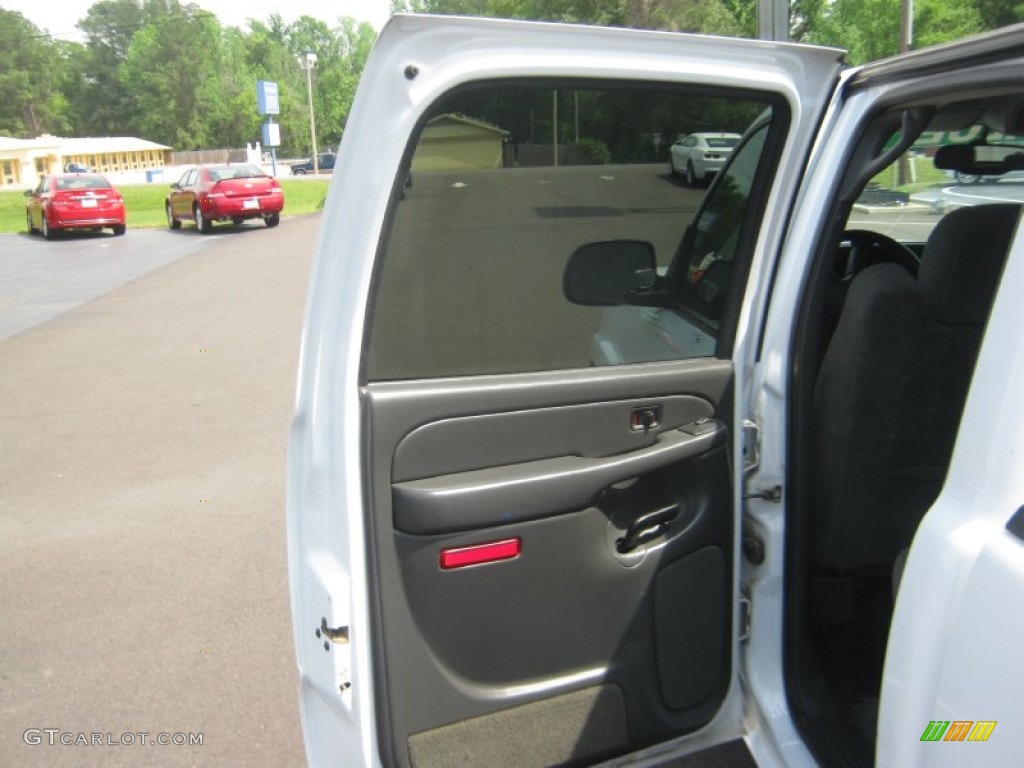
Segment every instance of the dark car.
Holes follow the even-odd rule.
[[[86,229],[97,230],[110,227],[115,235],[123,235],[126,230],[125,208],[122,196],[105,177],[99,174],[74,173],[44,176],[33,190],[27,191],[26,214],[27,229],[30,234],[40,231],[47,240],[52,239],[59,230]]]
[[[248,219],[261,218],[269,228],[278,225],[284,205],[284,194],[276,178],[270,177],[254,164],[212,165],[196,167],[185,172],[179,181],[174,183],[165,201],[165,211],[170,229],[180,229],[182,221],[192,221],[200,232],[209,233],[214,221],[230,221],[239,226]]]
[[[329,173],[333,172],[337,156],[332,153],[325,153],[317,156],[317,170],[322,173]],[[314,173],[314,168],[313,157],[304,162],[290,166],[293,175],[304,175],[308,173]]]

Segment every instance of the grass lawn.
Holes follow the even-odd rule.
[[[929,158],[922,157],[913,159],[913,176],[915,180],[902,185],[898,185],[898,172],[896,163],[892,164],[871,180],[882,188],[895,190],[911,194],[932,187],[940,186],[944,184],[952,183],[953,179],[945,172],[935,168],[934,164]]]
[[[118,188],[124,198],[127,212],[127,228],[167,227],[164,209],[164,201],[170,184],[156,184],[124,186]],[[328,180],[299,180],[279,179],[285,197],[284,216],[311,213],[322,209],[327,193]],[[26,232],[25,199],[22,191],[0,192],[0,233]]]

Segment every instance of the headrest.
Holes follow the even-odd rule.
[[[921,262],[918,279],[930,316],[936,321],[950,325],[978,325],[986,321],[1021,209],[1019,204],[991,204],[957,209],[942,219],[930,235]]]

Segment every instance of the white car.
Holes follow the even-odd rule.
[[[670,148],[670,173],[678,175],[683,175],[688,185],[693,186],[699,183],[706,183],[723,167],[731,152],[741,138],[737,133],[705,133],[692,134],[678,139]]]
[[[870,180],[887,177],[916,139],[929,136],[939,169],[991,173],[1004,167],[974,146],[951,146],[968,131],[1024,135],[1024,26],[851,70],[834,49],[629,30],[427,16],[394,16],[381,33],[356,93],[323,217],[306,313],[287,479],[289,569],[306,756],[313,766],[660,764],[708,751],[713,761],[763,765],[1002,766],[1020,763],[1024,583],[1024,251],[1019,203],[976,202],[940,215],[926,206],[862,212],[857,201]],[[720,114],[746,130],[696,210],[680,207],[678,190],[652,165],[629,163],[667,115],[687,121]],[[551,120],[576,127],[580,138],[607,149],[610,164],[573,167],[537,149]],[[472,115],[476,125],[439,143],[422,129],[443,114]],[[439,159],[403,194],[413,157]],[[629,325],[606,324],[606,312],[635,310]]]

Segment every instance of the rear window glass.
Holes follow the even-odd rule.
[[[491,83],[455,92],[437,102],[424,119],[410,152],[411,165],[396,185],[401,194],[391,217],[372,301],[365,374],[370,381],[566,369],[716,355],[722,284],[709,293],[698,276],[672,282],[693,306],[583,306],[569,302],[563,291],[563,274],[570,257],[579,247],[602,240],[642,240],[653,245],[657,273],[666,277],[674,261],[684,273],[691,262],[679,253],[694,240],[685,236],[708,191],[706,179],[689,185],[679,169],[671,167],[670,150],[677,136],[706,131],[742,134],[767,109],[768,98],[660,85],[587,84],[574,88],[519,83]],[[702,256],[731,265],[745,223],[750,181],[765,148],[762,140],[748,155],[743,176],[728,178],[731,193],[716,204],[701,229]],[[720,280],[727,270],[705,268],[711,279]]]
[[[236,178],[250,178],[267,175],[262,170],[254,165],[235,165],[219,167],[209,168],[208,172],[212,180],[226,180]]]
[[[56,180],[56,186],[58,190],[97,189],[110,189],[111,185],[103,177],[95,176],[77,176],[68,178],[60,178]]]

